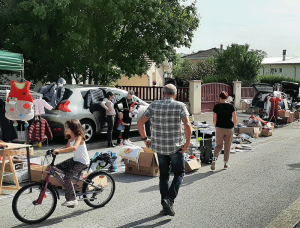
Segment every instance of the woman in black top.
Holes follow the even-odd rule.
[[[224,167],[226,170],[229,166],[228,163],[233,133],[233,129],[237,122],[236,112],[234,107],[231,103],[227,103],[228,97],[228,93],[224,91],[223,90],[219,96],[220,100],[220,103],[216,105],[215,106],[213,110],[214,114],[213,121],[216,128],[216,145],[214,153],[214,156],[212,161],[211,168],[213,171],[215,168],[215,164],[221,151],[223,147],[223,140],[224,142]]]
[[[123,122],[130,125],[126,125],[123,133],[123,145],[129,145],[133,143],[129,140],[129,136],[132,119],[133,118],[129,117],[129,110],[130,106],[133,102],[132,97],[134,95],[134,91],[130,90],[127,95],[127,96],[122,98],[115,104],[115,108],[119,111],[118,104],[122,103],[123,107]]]

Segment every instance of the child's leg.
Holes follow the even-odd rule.
[[[81,171],[85,168],[87,167],[87,166],[79,162],[74,161],[73,158],[70,159],[72,159],[69,163],[70,167],[70,169],[65,172],[65,175],[63,179],[64,181],[63,186],[65,189],[65,196],[67,201],[72,201],[76,199],[76,197],[72,181],[73,177],[77,175]]]
[[[121,130],[117,130],[117,134],[118,132],[117,136],[118,138],[117,139],[117,143],[120,144],[121,143],[122,135],[122,131]]]

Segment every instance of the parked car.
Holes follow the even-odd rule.
[[[259,107],[262,100],[262,95],[265,94],[269,94],[267,93],[273,94],[274,92],[274,87],[272,85],[265,83],[256,83],[252,85],[255,88],[256,92],[256,93],[253,99],[252,100],[252,106],[257,107]]]
[[[290,82],[282,81],[281,84],[282,88],[282,92],[288,95],[289,97],[287,98],[292,98],[290,99],[294,102],[298,102],[300,100],[299,97],[299,83]]]
[[[115,88],[107,87],[94,86],[78,85],[65,85],[65,90],[64,95],[62,101],[58,104],[56,108],[52,110],[45,110],[46,113],[41,116],[47,120],[54,136],[64,136],[64,124],[67,120],[72,119],[79,119],[83,127],[86,138],[87,143],[91,141],[97,133],[107,133],[107,128],[106,123],[102,128],[99,119],[100,121],[100,111],[95,111],[92,113],[89,109],[84,107],[84,98],[88,91],[92,89],[99,89],[103,88],[112,90],[115,94],[115,99],[118,100],[123,97],[127,96],[127,91]],[[134,95],[132,99],[140,104],[138,116],[137,118],[133,118],[131,130],[137,130],[137,122],[149,105],[149,104]],[[122,109],[122,105],[120,103],[119,108]]]

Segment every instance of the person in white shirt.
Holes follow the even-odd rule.
[[[112,101],[114,97],[114,93],[112,91],[108,91],[110,92],[107,92],[106,96],[101,103],[101,105],[106,111],[106,121],[108,126],[107,135],[108,143],[108,147],[115,147],[116,145],[112,143],[112,135],[114,123],[114,119],[116,114],[116,112],[114,108],[114,103],[113,105]]]
[[[87,150],[85,142],[85,137],[83,129],[81,123],[75,119],[71,119],[66,122],[64,126],[65,137],[69,140],[66,146],[62,148],[54,150],[54,154],[58,155],[56,154],[71,152],[75,152],[73,157],[62,162],[56,165],[56,167],[64,172],[64,176],[62,184],[66,191],[65,192],[66,202],[63,203],[62,206],[77,206],[78,204],[72,181],[72,178],[80,173],[80,172],[88,167],[90,163],[90,159]]]

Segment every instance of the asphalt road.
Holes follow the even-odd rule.
[[[186,175],[175,204],[176,217],[160,216],[160,197],[158,187],[158,177],[149,177],[124,174],[124,167],[119,167],[119,172],[112,175],[116,181],[116,192],[111,202],[101,209],[91,209],[81,201],[78,207],[71,209],[60,206],[64,201],[63,192],[60,191],[62,198],[58,203],[56,210],[48,220],[38,225],[31,225],[30,227],[114,227],[122,228],[129,227],[218,227],[294,227],[300,220],[300,168],[299,145],[300,123],[298,122],[276,129],[272,137],[255,139],[252,145],[254,152],[239,152],[230,156],[230,170],[223,170],[222,154],[218,160],[215,171],[211,171],[209,165],[204,165],[197,171]],[[8,196],[0,198],[0,227],[28,227],[15,219],[11,210],[12,198]],[[63,160],[73,155],[67,154],[61,156],[58,161]],[[89,151],[90,156],[100,149]],[[136,142],[137,145],[143,145],[143,142]],[[120,150],[116,147],[115,151]]]

